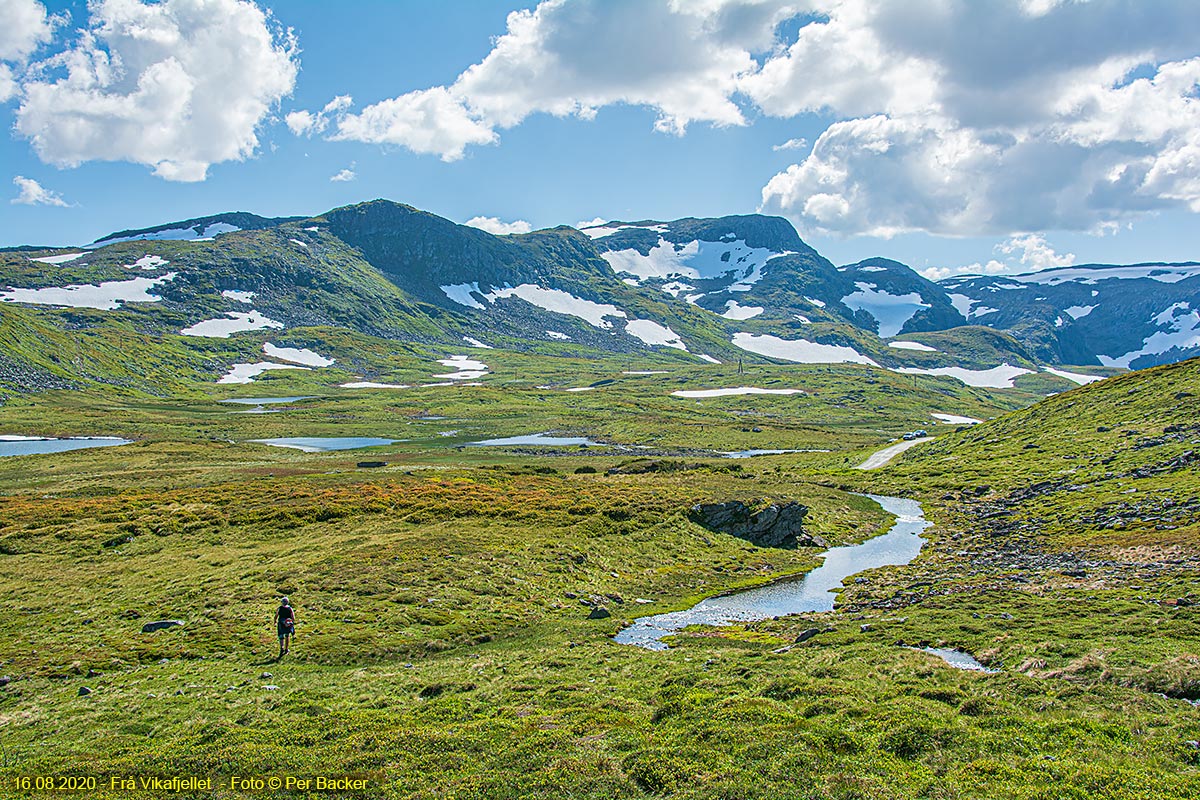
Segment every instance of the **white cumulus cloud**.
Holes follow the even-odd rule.
[[[294,134],[310,136],[324,132],[328,127],[332,119],[337,118],[353,105],[352,97],[348,95],[340,95],[335,97],[318,112],[313,113],[306,110],[293,111],[285,115],[285,124]]]
[[[14,204],[35,205],[43,205],[65,207],[69,205],[58,193],[46,189],[36,180],[17,175],[13,179],[13,183],[18,189],[18,196],[10,201]]]
[[[1011,237],[997,244],[994,248],[995,253],[1005,257],[1004,261],[992,259],[984,263],[977,262],[965,265],[946,267],[931,267],[919,271],[922,276],[935,281],[958,275],[995,275],[1028,272],[1073,265],[1077,259],[1073,253],[1058,254],[1042,234],[1025,234]]]
[[[790,216],[803,230],[839,234],[889,235],[911,230],[950,235],[1011,234],[1050,228],[1094,231],[1148,210],[1182,205],[1200,211],[1200,18],[1190,0],[1162,0],[1152,7],[1112,1],[1027,0],[1023,3],[977,3],[964,0],[819,1],[826,14],[801,28],[796,41],[742,80],[741,89],[767,114],[784,117],[819,111],[838,118],[818,138],[809,157],[773,177],[763,189],[763,209]]]
[[[992,259],[985,264],[978,262],[966,265],[947,267],[931,267],[920,270],[919,274],[928,279],[934,281],[957,275],[995,275],[1013,271],[1009,264]]]
[[[401,147],[453,162],[474,146],[497,144],[505,130],[539,114],[590,120],[606,107],[624,105],[650,109],[659,132],[683,136],[692,125],[741,126],[763,116],[820,122],[825,128],[811,143],[797,137],[773,148],[795,154],[796,162],[769,179],[762,191],[762,210],[787,216],[805,233],[890,236],[906,232],[1007,237],[1039,230],[1110,230],[1150,211],[1181,207],[1200,211],[1200,19],[1195,0],[1007,0],[542,0],[532,7],[512,12],[486,55],[444,86],[398,88],[396,96],[354,110],[337,100],[320,111],[293,111],[285,121],[296,134]]]
[[[1054,267],[1069,266],[1075,263],[1075,257],[1074,253],[1060,254],[1056,253],[1043,236],[1035,234],[1016,236],[997,246],[996,251],[1007,254],[1018,254],[1020,263],[1034,271],[1038,271]]]
[[[464,225],[477,228],[496,235],[522,234],[531,232],[532,227],[529,222],[522,220],[517,220],[510,222],[506,222],[494,217],[477,216],[464,222]]]
[[[685,3],[677,0],[544,0],[532,9],[511,12],[505,30],[482,61],[466,69],[452,85],[413,91],[366,107],[362,112],[341,117],[334,139],[401,145],[415,152],[437,154],[447,161],[461,158],[467,146],[496,143],[499,129],[513,127],[535,113],[591,119],[603,107],[616,104],[647,106],[657,112],[656,131],[682,135],[690,124],[743,125],[747,119],[734,99],[740,78],[758,68],[751,53],[772,45],[775,26],[791,12],[784,0],[709,0]]]
[[[46,8],[35,0],[3,0],[0,4],[0,60],[15,62],[23,62],[42,44],[50,41],[56,21],[48,16]]]
[[[147,165],[161,178],[178,181],[203,181],[211,164],[248,158],[258,146],[257,130],[281,98],[292,92],[298,70],[296,42],[290,31],[281,31],[268,14],[249,0],[166,0],[154,4],[131,0],[97,0],[89,5],[89,24],[72,47],[41,64],[40,75],[23,82],[15,129],[30,141],[43,161],[64,167],[94,160],[131,162]]]
[[[26,62],[39,46],[50,41],[59,20],[49,17],[44,6],[35,0],[3,0],[0,4],[0,102],[8,101],[19,93],[19,76]]]
[[[356,180],[357,176],[352,164],[351,168],[344,168],[339,171],[329,178],[331,182],[350,182]]]
[[[0,62],[0,102],[6,102],[16,95],[19,89],[19,86],[10,66]]]
[[[809,144],[808,140],[804,138],[792,138],[780,144],[772,146],[772,151],[801,150],[808,148]]]
[[[446,161],[462,159],[466,146],[493,143],[498,138],[491,127],[477,119],[454,93],[440,86],[406,94],[368,106],[360,114],[345,114],[338,119],[337,132],[330,138],[337,140],[400,145],[418,154],[436,154]]]

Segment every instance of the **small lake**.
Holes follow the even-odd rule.
[[[578,446],[603,447],[608,446],[601,443],[589,440],[585,437],[555,437],[540,433],[538,434],[491,439],[468,443],[467,446]]]
[[[883,566],[908,564],[918,554],[925,542],[920,533],[933,524],[925,520],[920,504],[913,500],[887,496],[865,495],[897,518],[888,531],[857,545],[831,548],[823,554],[824,563],[803,577],[706,599],[689,609],[641,618],[617,634],[614,641],[654,650],[665,650],[668,646],[661,640],[691,625],[719,626],[742,622],[750,622],[801,613],[832,611],[836,597],[834,590],[842,586],[845,579],[862,571]]]
[[[56,453],[91,448],[117,446],[131,443],[131,440],[115,437],[77,437],[61,439],[52,438],[14,437],[0,437],[0,457]]]
[[[286,437],[282,438],[248,440],[255,443],[260,443],[272,446],[296,449],[311,453],[347,450],[379,446],[394,443],[403,440],[365,437]]]
[[[255,405],[266,405],[285,404],[310,399],[314,399],[314,396],[295,396],[293,397],[268,397],[246,398],[234,398],[222,400],[219,402],[230,404]]]

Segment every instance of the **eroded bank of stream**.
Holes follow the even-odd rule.
[[[703,600],[689,609],[640,618],[617,634],[615,641],[654,650],[668,649],[663,639],[691,625],[719,626],[802,613],[832,611],[836,597],[835,591],[848,578],[860,572],[878,567],[907,564],[917,556],[924,543],[921,533],[932,524],[925,519],[921,505],[915,500],[890,496],[866,495],[897,518],[887,532],[856,545],[832,548],[823,553],[824,563],[801,578],[789,580]]]

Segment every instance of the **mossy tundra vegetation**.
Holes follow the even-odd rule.
[[[367,775],[369,797],[418,798],[1191,798],[1200,792],[1200,624],[1198,620],[1200,360],[1124,374],[1082,387],[1046,371],[1020,375],[1011,389],[970,388],[952,377],[912,376],[861,365],[786,365],[748,354],[739,370],[720,317],[685,308],[669,318],[628,289],[631,314],[671,321],[728,363],[712,365],[664,348],[617,353],[580,342],[610,334],[572,328],[577,341],[513,342],[490,330],[491,350],[445,344],[445,332],[482,335],[443,309],[413,300],[331,243],[319,270],[281,256],[259,261],[236,237],[208,261],[185,270],[151,312],[0,306],[0,434],[125,436],[131,445],[0,460],[0,796],[21,796],[17,776],[126,776]],[[768,549],[698,526],[687,515],[694,503],[741,500],[756,508],[794,500],[810,508],[805,529],[834,545],[863,542],[893,522],[864,492],[917,498],[933,526],[913,563],[863,572],[847,583],[833,612],[682,631],[659,653],[614,643],[612,636],[636,617],[686,608],[705,597],[804,573],[820,564],[820,548]],[[256,289],[288,329],[195,340],[172,332],[228,309],[223,290]],[[332,367],[268,372],[244,386],[215,384],[233,361],[261,361],[265,342],[333,357]],[[1006,334],[963,328],[920,336],[943,350],[972,350],[980,367],[1022,357]],[[73,263],[72,281],[119,280],[145,248],[130,243]],[[381,448],[313,453],[271,447],[253,440],[321,436],[387,438]],[[854,467],[894,438],[921,427],[938,436],[874,471]],[[279,663],[271,616],[282,593],[293,599],[300,621],[292,652]],[[473,446],[481,440],[540,433],[588,437],[594,447]],[[968,651],[996,672],[962,672],[917,649],[928,645]],[[23,283],[62,283],[64,269],[6,255]],[[439,378],[447,358],[468,353],[489,366],[477,380]],[[799,392],[694,398],[672,393],[728,386]],[[194,244],[156,243],[157,252],[186,267]],[[258,409],[220,402],[237,397],[304,397]],[[971,428],[936,423],[933,413],[987,420]],[[583,246],[568,234],[550,234],[543,247]],[[178,619],[184,625],[143,634],[143,624]],[[724,454],[749,450],[791,451],[734,460]],[[407,388],[343,389],[363,380]],[[611,616],[591,620],[591,604],[602,604]]]
[[[951,379],[905,377],[861,366],[686,366],[672,359],[571,360],[490,350],[484,385],[357,391],[333,388],[320,371],[272,374],[245,388],[192,384],[167,399],[113,387],[10,396],[3,409],[5,429],[40,435],[109,434],[137,439],[129,446],[0,460],[0,561],[3,769],[8,794],[15,775],[231,775],[364,773],[375,797],[1187,798],[1200,794],[1200,719],[1200,625],[1195,611],[1200,362],[1192,361],[1116,377],[1031,404],[1031,392],[969,389]],[[694,502],[796,500],[810,507],[807,529],[839,545],[883,532],[892,520],[857,491],[916,497],[935,526],[914,563],[863,573],[844,590],[834,612],[683,632],[664,653],[615,644],[610,637],[633,617],[686,607],[705,596],[804,572],[819,563],[816,548],[766,549],[695,526],[686,515]],[[852,467],[898,433],[930,425],[930,411],[996,419],[971,428],[941,425],[937,439],[870,473]],[[249,442],[249,438],[365,434],[399,441],[371,450],[308,454]],[[545,431],[591,437],[601,448],[465,447],[472,440]],[[293,652],[277,664],[271,618],[279,594],[293,598],[301,620]],[[806,394],[687,399],[669,392],[720,385],[801,388]],[[959,647],[998,672],[960,672],[911,647]],[[219,398],[311,395],[272,414],[242,414]],[[426,357],[393,357],[387,379],[416,385],[440,368]],[[716,453],[753,448],[821,451],[731,460]],[[644,457],[667,469],[607,471]],[[142,634],[143,623],[182,619],[180,627]],[[592,597],[613,616],[587,619]],[[813,626],[824,632],[798,645],[796,634]],[[357,468],[365,458],[387,462],[382,469]]]

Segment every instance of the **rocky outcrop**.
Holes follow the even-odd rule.
[[[700,469],[703,465],[695,463],[690,464],[680,461],[642,458],[628,461],[608,469],[608,475],[632,475],[652,473],[667,473]]]
[[[827,547],[826,542],[820,537],[803,531],[803,523],[809,509],[804,505],[797,503],[772,504],[755,513],[742,501],[729,501],[721,503],[699,504],[692,507],[689,514],[692,521],[714,532],[725,533],[750,542],[758,546],[791,549],[801,546]]]
[[[142,626],[142,632],[147,633],[183,626],[184,622],[181,620],[161,620],[163,621],[148,622]]]

